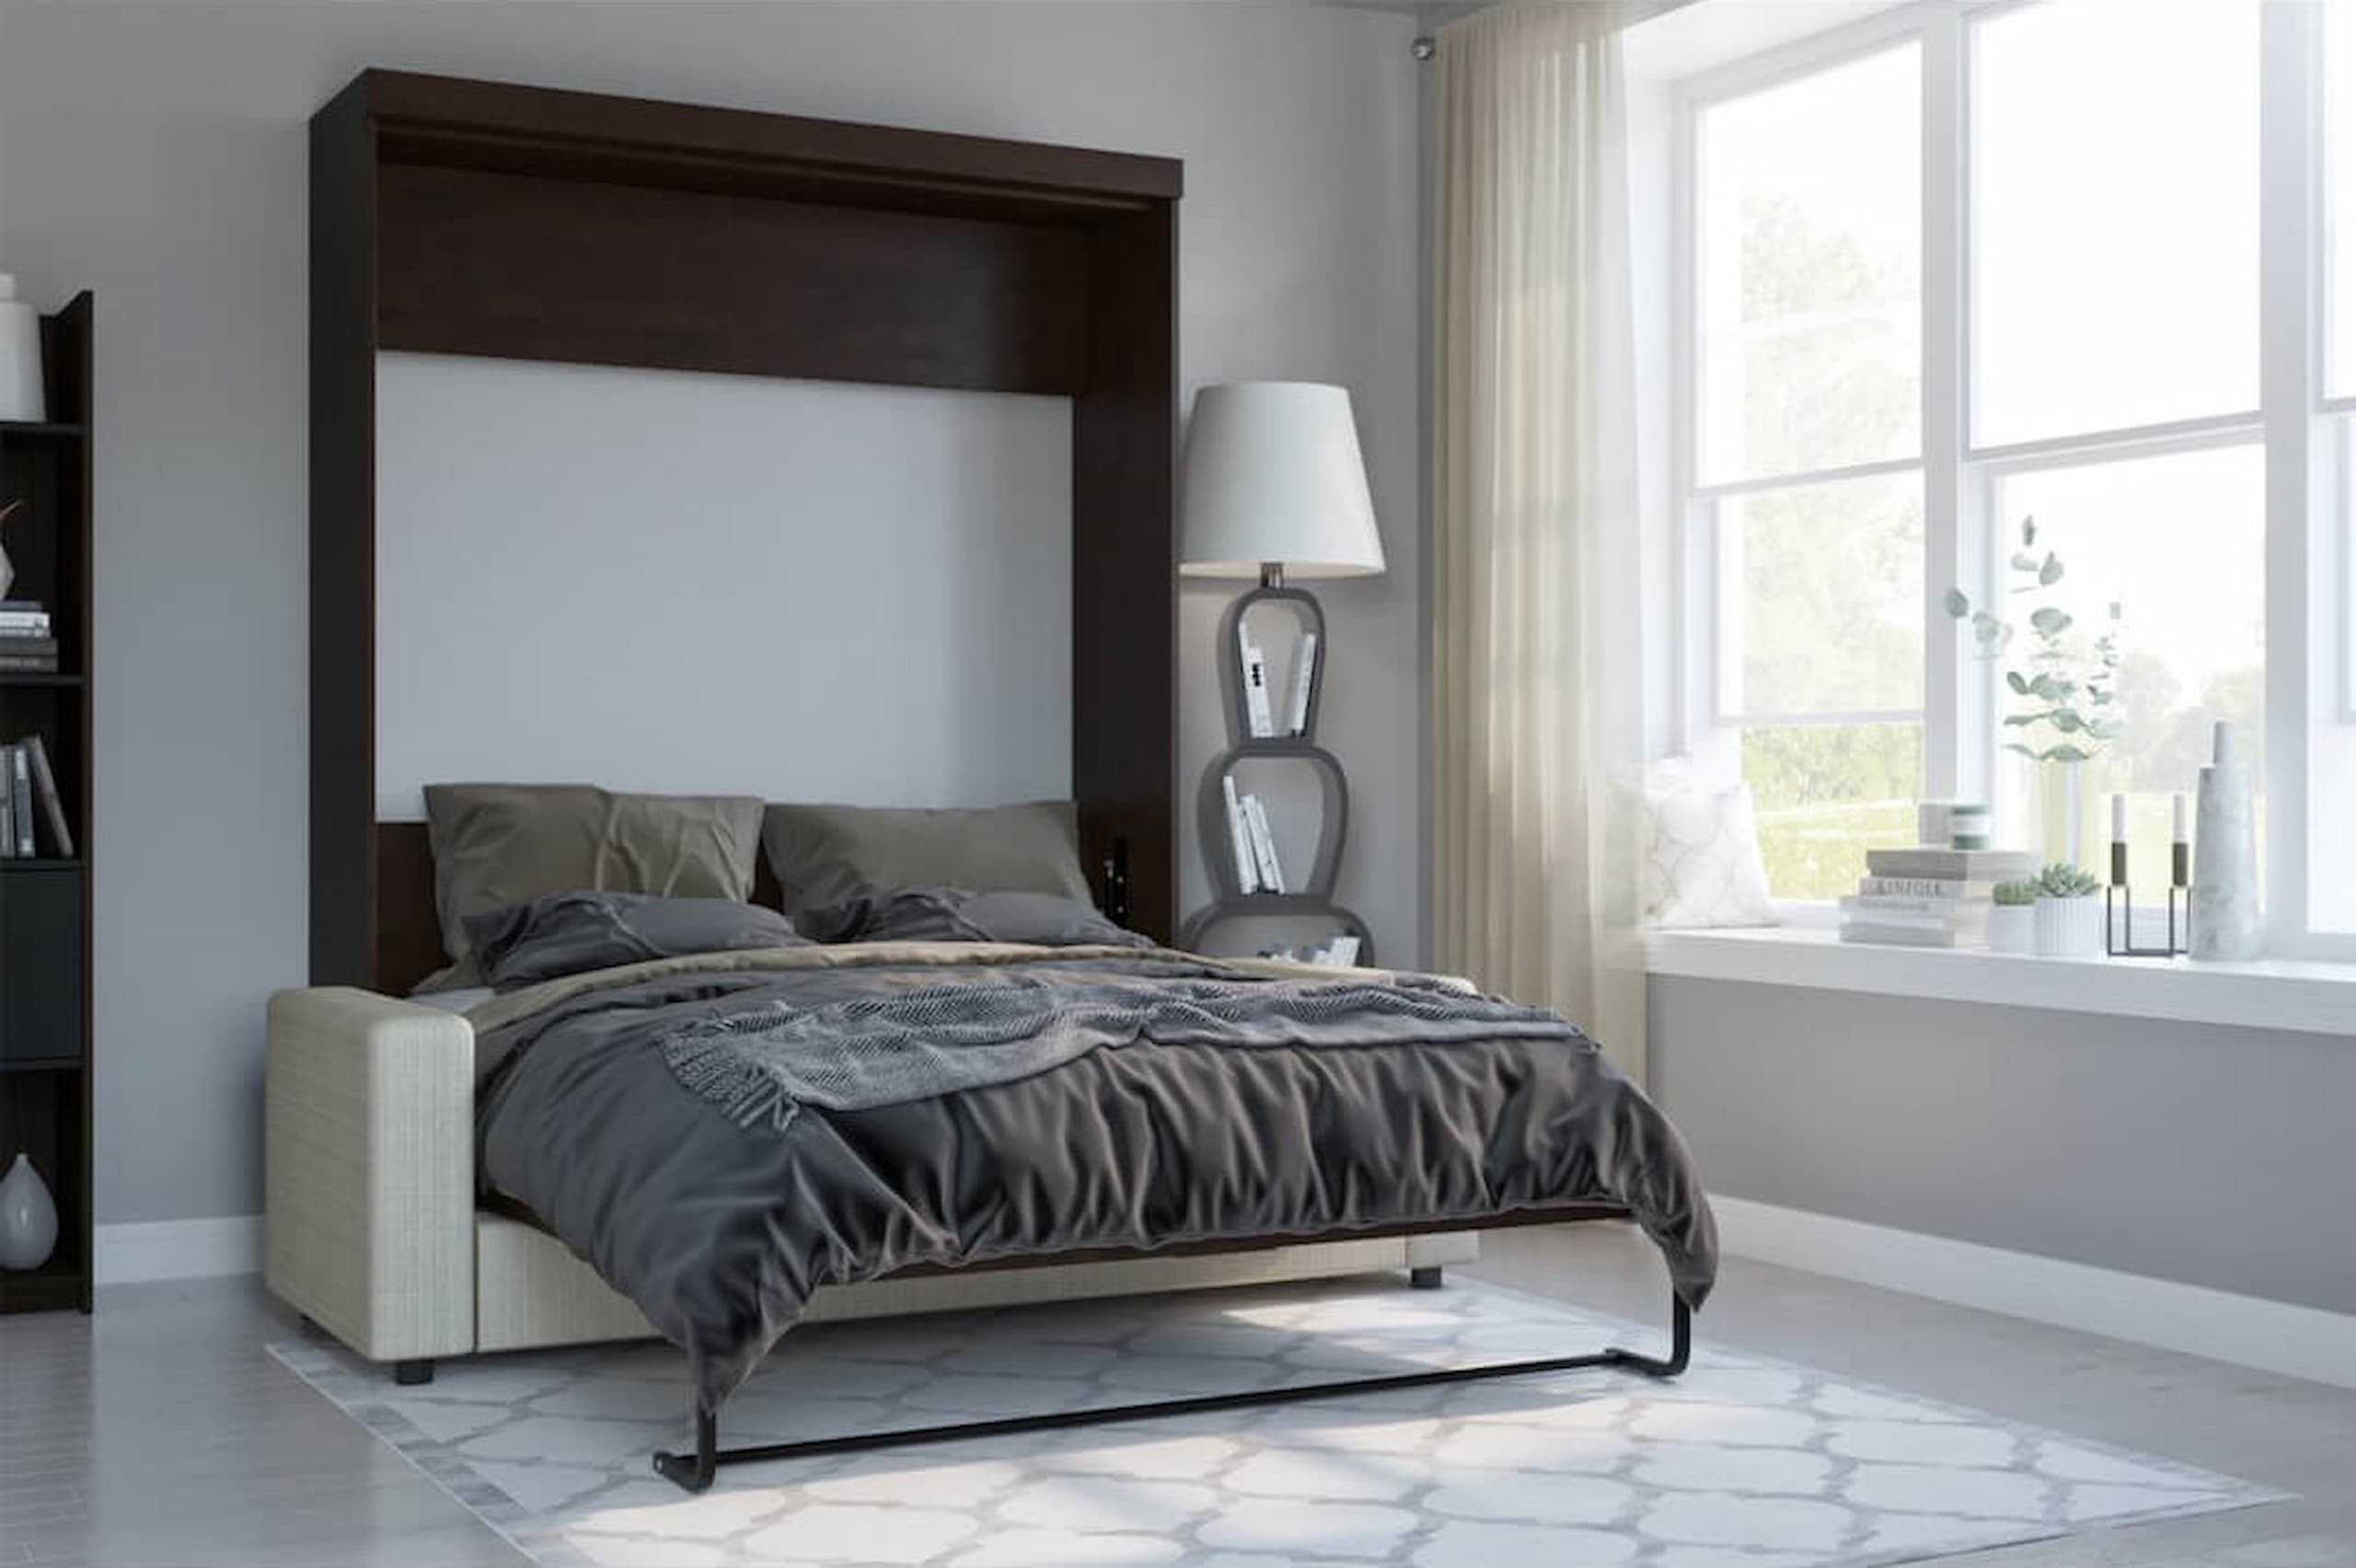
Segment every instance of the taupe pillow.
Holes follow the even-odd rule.
[[[761,825],[762,850],[781,888],[781,905],[788,913],[908,887],[953,887],[979,893],[1019,892],[1051,894],[1092,905],[1093,894],[1079,857],[1075,807],[1068,801],[1045,801],[980,809],[902,809],[826,805],[770,804]]]
[[[455,963],[469,956],[465,917],[553,894],[594,890],[745,901],[752,892],[764,802],[753,797],[619,794],[583,785],[436,784],[423,790],[435,869],[437,908],[445,951]]]

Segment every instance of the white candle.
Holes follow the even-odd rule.
[[[2126,796],[2116,792],[2112,798],[2112,827],[2111,837],[2113,843],[2124,843],[2127,837],[2127,823]]]
[[[2172,795],[2172,843],[2182,844],[2188,842],[2187,796],[2180,791]]]

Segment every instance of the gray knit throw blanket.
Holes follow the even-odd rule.
[[[665,1059],[679,1081],[747,1128],[766,1121],[782,1132],[804,1105],[855,1111],[1024,1079],[1102,1049],[1146,1043],[1240,1047],[1341,1047],[1528,1037],[1584,1041],[1575,1027],[1552,1011],[1438,988],[1352,982],[1161,979],[1140,983],[1025,980],[1010,984],[935,986],[799,1009],[783,1001],[684,1026],[664,1039]]]

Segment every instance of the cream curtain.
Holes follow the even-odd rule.
[[[1439,32],[1435,627],[1435,954],[1438,966],[1518,997],[1555,1006],[1584,1024],[1617,1063],[1641,1079],[1645,1052],[1643,977],[1630,928],[1635,859],[1612,782],[1637,758],[1640,744],[1639,556],[1623,106],[1616,7],[1592,2],[1499,5]]]

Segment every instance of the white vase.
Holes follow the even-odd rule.
[[[2035,953],[2046,957],[2084,957],[2104,952],[2104,901],[2095,896],[2062,897],[2039,896],[2034,906]]]
[[[1991,952],[2026,954],[2035,951],[2036,928],[2035,905],[1998,905],[1992,906],[1987,917],[1985,931],[1987,948]]]
[[[46,402],[41,365],[39,315],[31,306],[17,301],[15,280],[11,275],[0,272],[0,421],[40,421],[46,418]]]
[[[59,1219],[52,1194],[26,1155],[20,1152],[4,1179],[0,1177],[0,1270],[31,1270],[47,1262],[55,1247]]]
[[[2250,772],[2236,757],[2233,725],[2221,720],[2213,727],[2212,763],[2199,769],[2189,951],[2193,959],[2234,961],[2257,959],[2264,952],[2265,937],[2258,890],[2254,791]]]

